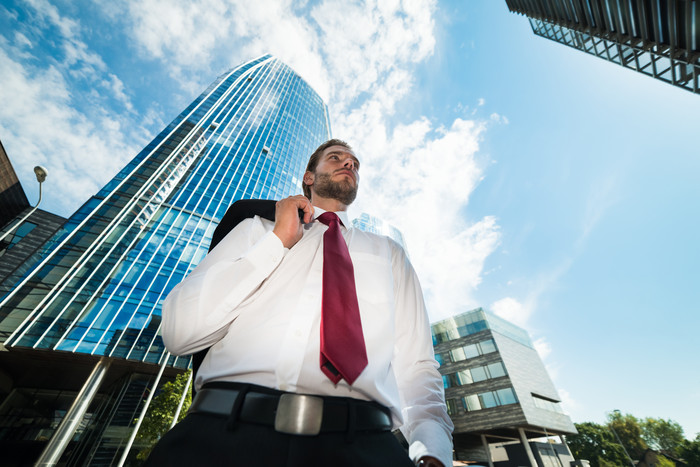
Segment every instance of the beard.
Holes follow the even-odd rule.
[[[325,198],[334,199],[346,205],[350,205],[356,198],[358,188],[357,184],[353,184],[349,181],[345,180],[338,182],[332,180],[332,175],[328,173],[315,173],[315,178],[313,186],[314,192],[319,196]]]

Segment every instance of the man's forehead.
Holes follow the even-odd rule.
[[[325,151],[324,149],[323,155],[326,156],[332,154],[348,154],[352,156],[355,160],[359,160],[358,159],[354,152],[350,149],[344,146],[338,145],[328,147]]]

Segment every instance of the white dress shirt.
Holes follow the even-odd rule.
[[[352,258],[362,325],[369,363],[351,387],[344,379],[334,386],[319,367],[321,299],[323,260],[323,235],[328,227],[317,221],[304,225],[302,238],[288,250],[273,232],[274,223],[256,216],[245,220],[235,227],[167,297],[163,306],[162,336],[168,350],[175,355],[190,354],[211,346],[199,370],[195,383],[197,388],[210,381],[245,382],[292,392],[373,400],[390,408],[395,427],[400,426],[410,445],[409,454],[414,461],[425,455],[433,455],[447,466],[452,464],[452,423],[446,412],[442,379],[434,356],[429,323],[418,279],[402,248],[390,238],[352,228],[340,227]],[[350,226],[346,212],[337,212],[344,226]],[[315,206],[316,218],[325,211]]]

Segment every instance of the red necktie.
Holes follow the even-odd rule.
[[[354,270],[347,246],[340,231],[340,220],[334,212],[324,212],[317,219],[328,226],[323,238],[324,248],[321,329],[321,351],[320,360],[321,370],[336,384],[343,378],[351,385],[368,364],[354,279]]]

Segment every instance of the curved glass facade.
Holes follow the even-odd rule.
[[[0,302],[0,339],[6,347],[25,347],[83,353],[161,364],[167,353],[160,337],[161,304],[168,292],[196,266],[206,253],[214,229],[230,204],[240,198],[276,199],[301,192],[301,177],[310,153],[331,135],[326,106],[312,88],[286,65],[267,54],[223,74],[95,195],[73,214],[55,236],[46,243],[39,261]],[[183,369],[189,364],[189,358],[170,357],[169,364]]]

